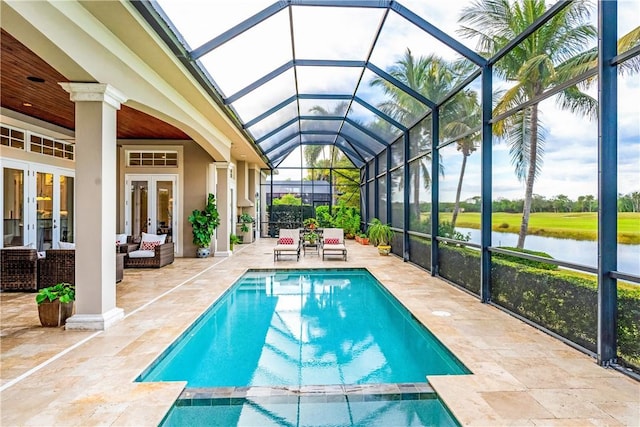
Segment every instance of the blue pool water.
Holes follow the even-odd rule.
[[[139,381],[187,381],[190,388],[197,387],[358,384],[425,382],[426,376],[470,373],[455,357],[364,269],[335,270],[303,270],[249,271],[140,377]]]
[[[411,399],[407,400],[387,399],[383,396],[378,396],[372,400],[354,400],[347,396],[336,396],[327,400],[314,397],[298,397],[295,402],[278,402],[268,398],[240,399],[234,404],[219,402],[194,402],[189,406],[174,405],[160,427],[185,426],[310,426],[360,426],[364,427],[377,426],[428,426],[449,427],[460,426],[437,398]]]

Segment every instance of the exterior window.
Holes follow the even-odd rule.
[[[178,153],[174,151],[128,151],[127,162],[129,167],[178,167]]]
[[[74,146],[71,144],[35,134],[31,134],[29,139],[30,143],[30,152],[39,153],[49,156],[72,160],[74,159]]]
[[[0,126],[0,144],[4,146],[11,147],[24,150],[25,144],[25,132],[20,130],[7,127],[3,126]]]
[[[0,125],[0,144],[5,146],[25,150],[27,147],[31,152],[69,160],[74,160],[74,147],[73,143],[65,141],[61,141],[51,138],[22,130]]]

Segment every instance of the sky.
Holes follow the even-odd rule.
[[[546,140],[542,171],[533,191],[548,198],[563,193],[575,200],[579,195],[597,194],[597,122],[560,110],[552,97],[540,103],[541,120],[546,130]],[[278,14],[257,27],[200,58],[227,97],[291,59],[288,10]],[[340,8],[337,18],[333,10],[311,7],[293,7],[296,58],[361,59],[366,57],[384,10]],[[243,20],[272,4],[276,0],[159,0],[160,4],[192,49],[196,48]],[[640,102],[640,78],[622,77],[619,81],[619,192],[640,191]],[[455,59],[455,52],[392,12],[389,16],[371,56],[371,62],[386,71],[409,46],[415,57],[435,53],[447,59]],[[333,69],[325,67],[298,67],[298,79],[300,92],[315,93],[327,92],[352,93],[359,78],[359,69]],[[257,90],[232,104],[245,122],[295,93],[293,70],[289,70]],[[432,1],[405,0],[399,2],[473,50],[474,42],[457,36],[459,10],[471,2],[467,0]],[[506,144],[495,143],[493,149],[494,166],[493,197],[523,198],[524,186],[516,180]],[[443,156],[445,175],[440,183],[441,199],[446,202],[454,200],[462,156],[448,150]],[[619,34],[623,34],[640,24],[640,0],[619,0]],[[462,199],[480,195],[480,156],[477,152],[470,157],[465,176]],[[249,130],[260,136],[276,124],[284,123],[286,114],[296,114],[295,110],[282,109],[282,116],[260,122]],[[374,101],[379,94],[367,84],[361,84],[357,94],[364,99]],[[371,121],[373,114],[360,107],[352,113],[356,119]],[[297,149],[282,165],[299,166],[300,153]],[[299,174],[282,170],[280,178],[299,178]],[[597,97],[597,86],[593,86],[588,93]],[[369,73],[362,78],[367,83],[371,77]],[[274,93],[283,94],[281,98],[273,97]],[[596,24],[594,11],[591,23]],[[505,86],[496,81],[495,87]]]

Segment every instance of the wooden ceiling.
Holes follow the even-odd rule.
[[[75,111],[74,104],[69,98],[69,94],[57,83],[69,81],[3,29],[0,34],[0,102],[3,107],[71,130],[75,130]],[[185,133],[173,126],[142,112],[123,105],[117,113],[117,138],[122,139],[190,139]]]

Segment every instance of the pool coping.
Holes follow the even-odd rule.
[[[201,388],[185,388],[176,401],[175,406],[209,406],[241,404],[248,400],[264,403],[297,403],[301,400],[317,403],[342,401],[346,396],[352,401],[407,400],[418,400],[437,399],[437,392],[426,382],[418,383],[388,383],[366,384],[332,385],[276,386],[221,387]]]

